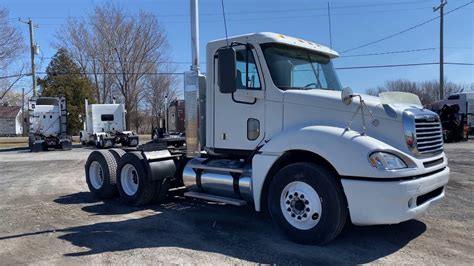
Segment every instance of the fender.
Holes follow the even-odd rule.
[[[288,151],[297,150],[301,150],[311,152],[327,160],[335,169],[340,176],[346,176],[372,178],[391,178],[411,176],[423,171],[423,167],[420,168],[415,159],[410,155],[406,154],[391,146],[367,135],[362,135],[358,132],[338,127],[324,126],[310,126],[306,127],[289,129],[278,134],[262,147],[259,154],[254,157],[252,162],[253,168],[252,184],[256,210],[260,210],[261,195],[264,183],[269,171],[278,158]],[[404,157],[418,166],[397,171],[381,171],[371,166],[368,160],[368,157],[372,151],[387,151]]]

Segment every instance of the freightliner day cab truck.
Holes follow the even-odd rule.
[[[89,104],[87,98],[85,101],[84,130],[80,132],[80,140],[83,145],[86,145],[92,143],[98,148],[109,148],[113,147],[117,144],[121,144],[123,146],[134,147],[139,144],[139,138],[134,132],[126,130],[125,116],[126,112],[124,105],[115,103],[115,97],[112,104]]]
[[[52,148],[67,150],[71,149],[72,145],[71,139],[67,131],[67,112],[66,99],[63,97],[36,97],[36,96],[29,99],[29,119],[30,129],[28,143],[29,141],[29,147],[32,152],[45,151]]]
[[[206,65],[206,77],[199,74],[197,12],[192,12],[193,67],[185,76],[186,150],[172,148],[153,151],[136,150],[126,152],[122,150],[94,151],[87,160],[85,168],[86,179],[90,189],[96,196],[103,198],[112,197],[116,190],[125,204],[140,205],[163,199],[170,187],[186,186],[185,196],[237,205],[249,204],[257,211],[268,211],[274,221],[289,237],[297,242],[322,245],[334,239],[348,221],[356,225],[396,224],[419,216],[436,202],[444,198],[450,170],[443,149],[442,133],[438,115],[422,107],[417,96],[403,93],[390,93],[375,97],[353,94],[350,89],[343,89],[331,62],[339,55],[335,51],[313,42],[274,33],[255,33],[210,42],[207,46]],[[191,1],[191,7],[195,11],[197,1]]]

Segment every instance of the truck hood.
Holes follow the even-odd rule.
[[[284,129],[313,125],[324,125],[345,128],[349,126],[351,119],[360,105],[359,97],[355,97],[350,105],[345,105],[341,100],[341,91],[317,90],[287,90],[284,95]],[[361,95],[367,108],[364,107],[366,131],[367,135],[382,141],[405,152],[409,152],[408,148],[405,142],[404,130],[402,120],[403,112],[407,109],[419,109],[421,107],[407,104],[382,104],[381,100],[377,97],[366,95]],[[363,122],[360,110],[349,127],[353,130],[363,132]],[[369,110],[372,113],[373,117],[369,114]]]

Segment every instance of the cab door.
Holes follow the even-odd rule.
[[[238,150],[249,151],[255,149],[264,136],[265,99],[264,94],[264,85],[260,65],[254,49],[251,45],[240,45],[234,47],[236,54],[236,91],[233,93],[221,93],[219,88],[218,79],[214,78],[214,149],[228,150],[230,152]],[[218,77],[219,73],[218,60],[215,56],[214,61],[214,76]]]

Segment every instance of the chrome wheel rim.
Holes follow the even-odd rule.
[[[89,176],[90,182],[92,186],[94,189],[99,190],[103,185],[104,179],[104,175],[103,170],[101,166],[97,161],[93,161],[90,165],[89,170]]]
[[[120,174],[122,188],[125,193],[129,196],[131,196],[135,195],[138,189],[139,183],[138,173],[136,169],[133,165],[129,164],[124,165],[124,166],[121,171],[121,176]]]
[[[283,215],[288,222],[294,227],[301,230],[308,230],[316,226],[320,222],[322,209],[321,200],[315,189],[305,182],[297,181],[293,181],[286,186],[282,191],[280,198],[280,205]]]

